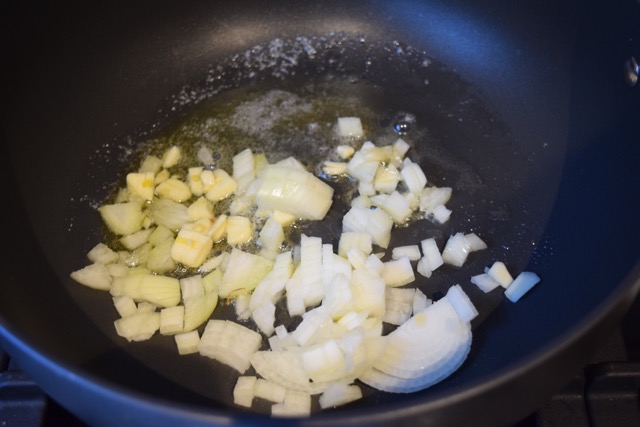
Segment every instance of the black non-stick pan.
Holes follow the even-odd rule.
[[[7,11],[3,33],[2,98],[3,279],[0,288],[0,343],[50,396],[92,425],[380,425],[506,425],[525,416],[570,378],[619,320],[638,292],[640,272],[640,166],[640,97],[634,81],[633,55],[640,56],[640,5],[636,2],[480,2],[444,1],[116,2],[90,4],[83,2],[29,3]],[[273,420],[264,414],[268,407],[245,412],[231,403],[236,373],[209,359],[178,356],[169,336],[131,344],[116,335],[111,322],[117,317],[108,296],[74,283],[68,274],[86,264],[85,253],[106,236],[95,207],[109,199],[124,174],[156,140],[166,137],[188,120],[275,89],[305,96],[320,88],[327,97],[341,98],[326,120],[367,109],[367,127],[392,139],[399,112],[415,114],[415,126],[403,136],[435,184],[453,186],[452,219],[441,227],[422,220],[397,232],[392,245],[433,235],[441,240],[453,232],[478,232],[490,246],[461,269],[450,268],[432,282],[420,282],[421,288],[437,298],[449,285],[460,283],[479,309],[471,352],[462,367],[448,379],[427,390],[407,395],[384,394],[365,387],[363,400],[301,419]],[[500,259],[515,271],[534,270],[543,281],[515,305],[498,293],[483,294],[469,282],[469,275]],[[314,140],[294,137],[295,127],[282,132],[280,149],[316,156]],[[340,226],[330,221],[314,230],[326,239],[336,239]],[[229,318],[232,308],[223,306],[214,316]],[[337,218],[344,206],[336,203],[329,218]]]

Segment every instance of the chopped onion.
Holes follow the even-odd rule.
[[[358,378],[366,384],[384,391],[398,393],[407,393],[423,389],[446,378],[460,366],[469,352],[471,341],[471,331],[470,324],[461,320],[446,296],[413,316],[386,337],[385,349],[372,368]]]
[[[489,275],[492,279],[499,283],[502,287],[507,288],[513,282],[513,278],[507,269],[504,263],[498,261],[493,263],[491,267],[485,269],[485,273]]]
[[[154,312],[135,312],[137,313],[119,319],[114,322],[117,334],[125,338],[129,341],[142,341],[150,339],[160,327],[160,313]]]
[[[260,378],[254,383],[253,393],[255,397],[261,398],[272,402],[279,403],[283,403],[285,398],[286,390],[285,388],[278,384],[273,383],[269,381]]]
[[[330,385],[322,394],[319,399],[320,407],[324,409],[331,407],[339,406],[362,398],[362,390],[356,385],[351,385],[341,382],[335,382]]]
[[[538,275],[532,272],[521,272],[513,281],[505,291],[505,296],[513,302],[517,302],[521,297],[533,288],[536,284],[540,282],[540,279]]]
[[[455,266],[460,267],[465,263],[469,252],[469,245],[463,233],[457,233],[449,238],[442,253],[442,258],[444,262]]]
[[[111,288],[111,294],[114,296],[126,295],[138,301],[147,301],[161,307],[168,307],[177,305],[180,301],[181,297],[179,280],[171,277],[143,273],[137,274],[133,273],[123,277],[114,278]]]
[[[301,219],[322,220],[327,213],[332,203],[333,189],[327,184],[308,172],[276,165],[269,165],[264,167],[259,178],[260,182],[255,196],[258,208],[264,210],[279,210],[290,213]]]
[[[256,255],[234,248],[229,257],[228,264],[224,273],[222,283],[219,290],[219,296],[225,298],[250,293],[258,284],[271,270],[274,262],[258,255]]]
[[[254,376],[239,376],[233,391],[234,403],[241,406],[250,407],[252,406],[253,399],[255,395],[254,390],[258,379]]]
[[[410,192],[417,193],[422,192],[427,182],[427,179],[424,173],[418,164],[411,161],[409,158],[404,159],[400,173],[405,184]]]
[[[469,322],[478,315],[478,311],[472,303],[470,299],[462,289],[460,285],[455,285],[450,287],[446,295],[450,303],[453,307],[460,318],[461,321],[465,322]]]
[[[198,347],[200,340],[199,334],[197,330],[192,331],[183,333],[176,334],[174,337],[177,347],[179,355],[193,354],[198,352]]]
[[[283,404],[281,403],[272,405],[272,415],[279,417],[297,417],[308,416],[311,411],[311,397],[308,393],[297,391],[287,390]]]
[[[362,124],[360,118],[356,117],[339,117],[337,124],[337,130],[339,135],[345,137],[359,137],[363,136],[363,131]]]
[[[87,254],[88,259],[95,263],[100,263],[106,265],[118,261],[119,257],[117,253],[111,249],[104,243],[99,243],[90,250]]]
[[[258,350],[262,342],[262,338],[260,334],[234,322],[222,320],[209,320],[200,339],[198,346],[200,354],[217,360],[237,370],[238,372],[243,373],[249,368],[251,356]]]
[[[381,275],[387,286],[394,287],[402,286],[411,283],[416,279],[409,259],[406,255],[396,260],[388,261],[384,263]]]
[[[103,263],[95,262],[94,263],[84,267],[71,273],[70,277],[77,282],[88,287],[99,290],[110,290],[112,286],[112,277],[107,267]]]
[[[475,275],[471,277],[470,281],[477,286],[481,290],[486,293],[491,291],[500,286],[501,285],[485,272],[481,274]]]
[[[160,327],[159,327],[161,335],[173,335],[184,331],[184,306],[176,306],[172,307],[163,308],[160,312]]]
[[[421,257],[420,249],[418,245],[407,245],[405,246],[399,246],[392,249],[392,259],[396,260],[403,257],[407,257],[411,261],[418,261]]]

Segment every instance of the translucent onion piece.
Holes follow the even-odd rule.
[[[471,344],[471,331],[470,324],[461,320],[448,298],[446,296],[415,315],[387,336],[385,350],[372,368],[358,378],[365,383],[383,391],[398,393],[406,393],[424,389],[444,379],[456,370],[466,358]]]

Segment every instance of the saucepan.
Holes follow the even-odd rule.
[[[525,417],[574,375],[621,318],[640,288],[640,200],[637,187],[640,182],[640,88],[635,87],[638,72],[640,3],[630,0],[615,3],[564,1],[519,2],[493,1],[280,1],[267,3],[242,1],[157,1],[89,3],[69,1],[26,4],[6,21],[2,69],[3,277],[0,293],[0,343],[50,396],[90,425],[471,425],[507,425]],[[199,121],[274,91],[298,98],[331,99],[318,123],[329,126],[340,116],[361,116],[366,130],[389,139],[403,137],[434,184],[453,188],[450,219],[441,225],[423,219],[399,230],[391,244],[397,245],[431,236],[441,242],[455,232],[476,232],[489,248],[472,256],[464,268],[447,267],[419,286],[437,300],[448,286],[460,283],[480,312],[473,322],[473,343],[467,359],[452,376],[425,390],[408,394],[381,393],[365,387],[363,399],[301,418],[271,419],[267,406],[248,410],[233,404],[232,392],[238,373],[205,357],[178,356],[170,336],[132,344],[118,336],[112,326],[116,316],[110,297],[71,281],[69,274],[87,264],[85,253],[108,235],[95,208],[108,200],[124,175],[149,147],[191,120]],[[498,292],[484,293],[469,281],[470,272],[477,272],[499,259],[514,271],[535,271],[542,281],[515,304]],[[322,155],[315,141],[304,136],[309,123],[293,123],[271,147],[313,159]],[[271,129],[251,133],[250,143],[267,154],[266,139],[277,137]],[[313,229],[335,243],[341,227],[331,222]],[[213,317],[232,318],[233,304],[223,304]],[[284,114],[286,101],[270,105],[272,115]],[[263,126],[258,116],[250,125]],[[333,212],[346,208],[336,202]]]

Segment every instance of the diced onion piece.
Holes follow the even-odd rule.
[[[347,366],[345,358],[336,341],[332,339],[330,339],[320,344],[308,348],[300,353],[302,364],[307,375],[315,382],[325,382],[334,381],[344,376],[347,370]]]
[[[322,305],[326,307],[331,317],[337,319],[341,317],[351,309],[353,298],[350,284],[351,278],[339,273],[331,276],[331,278],[324,283],[324,295]]]
[[[384,166],[380,165],[377,170],[373,182],[375,190],[381,193],[389,194],[396,190],[396,188],[400,180],[400,173],[397,168],[393,165]]]
[[[252,293],[249,307],[252,312],[258,309],[258,307],[267,302],[275,304],[279,299],[292,273],[292,251],[287,251],[276,256],[272,270],[261,280]]]
[[[93,247],[87,254],[87,258],[93,262],[98,262],[106,265],[114,262],[118,261],[119,257],[117,253],[111,249],[104,243],[99,243]]]
[[[152,247],[147,260],[147,267],[152,271],[156,273],[166,273],[175,270],[176,264],[171,255],[171,249],[174,243],[174,238],[172,237]]]
[[[382,320],[387,323],[395,325],[400,325],[407,321],[411,317],[413,310],[413,301],[415,294],[415,288],[387,288],[385,295],[385,312]]]
[[[465,234],[465,238],[469,247],[469,252],[472,252],[486,249],[487,247],[486,243],[482,240],[474,233],[467,233],[469,234]]]
[[[126,276],[129,272],[129,268],[127,265],[119,263],[110,263],[112,264],[107,264],[106,266],[112,278]]]
[[[200,340],[199,334],[197,330],[192,331],[183,333],[176,334],[174,337],[177,347],[179,354],[182,355],[197,353]]]
[[[377,275],[374,275],[364,268],[354,270],[352,278],[351,287],[354,310],[359,311],[367,311],[371,316],[382,317],[385,311],[385,290],[386,286],[384,280]]]
[[[184,306],[178,306],[163,308],[160,312],[160,333],[163,335],[172,335],[183,332],[184,318]]]
[[[75,271],[70,274],[70,277],[77,282],[88,287],[99,290],[110,290],[112,285],[112,277],[108,269],[103,263],[96,262],[85,267]]]
[[[416,288],[414,296],[412,302],[412,312],[415,314],[423,310],[433,302],[426,297],[426,296],[421,290]]]
[[[465,263],[469,252],[469,245],[463,233],[457,233],[449,238],[442,253],[442,258],[445,263],[460,267]]]
[[[266,380],[259,377],[256,382],[253,389],[254,396],[260,398],[273,402],[278,403],[283,403],[285,398],[286,389],[280,385]]]
[[[111,288],[111,294],[114,296],[126,295],[137,301],[145,301],[150,302],[160,307],[169,307],[177,305],[180,301],[181,296],[179,280],[171,277],[144,273],[139,274],[130,274],[126,276],[114,278]]]
[[[383,264],[382,274],[381,275],[387,286],[394,287],[403,286],[412,282],[415,281],[415,276],[409,259],[406,255],[396,260],[388,261]]]
[[[500,283],[496,282],[492,277],[485,273],[480,273],[482,274],[475,275],[471,277],[470,281],[474,284],[481,290],[486,293],[490,292],[498,287],[500,287]]]
[[[267,300],[262,302],[261,304],[252,311],[252,317],[254,321],[260,330],[264,335],[268,337],[272,335],[274,331],[275,313],[275,306],[273,302]]]
[[[117,334],[125,338],[129,341],[142,341],[150,339],[160,327],[160,313],[154,312],[139,312],[139,311],[132,315],[119,319],[114,322]]]
[[[420,210],[428,213],[432,213],[437,206],[446,204],[451,198],[452,190],[450,187],[427,187],[422,190],[420,194],[419,205]]]
[[[248,407],[250,408],[252,405],[253,399],[255,395],[254,393],[254,389],[258,379],[254,376],[239,376],[233,391],[234,403],[237,405]]]
[[[164,242],[169,239],[174,239],[174,233],[170,229],[163,225],[159,225],[154,228],[152,233],[149,235],[148,242],[156,246]]]
[[[285,237],[283,228],[280,222],[278,222],[272,215],[265,223],[258,236],[257,243],[268,251],[279,252],[281,246],[284,241]]]
[[[249,194],[250,189],[246,192],[240,195],[236,195],[229,207],[229,213],[232,215],[248,215],[254,204],[254,199],[253,195]]]
[[[250,358],[259,348],[262,342],[262,339],[260,334],[234,322],[222,320],[209,320],[200,339],[198,347],[200,354],[212,358],[237,370],[238,372],[243,373],[250,367]]]
[[[319,401],[320,407],[324,409],[332,407],[340,406],[345,404],[362,398],[362,390],[356,385],[351,385],[341,382],[332,383],[320,396]]]
[[[109,229],[116,234],[121,235],[133,234],[141,228],[144,217],[140,203],[134,202],[123,202],[125,203],[108,204],[100,206],[98,210],[103,220]]]
[[[417,272],[423,276],[427,277],[431,277],[433,271],[440,267],[444,262],[436,242],[433,238],[422,240],[421,244],[423,256],[417,263]]]
[[[272,416],[281,417],[302,417],[310,415],[311,409],[311,396],[307,393],[299,391],[287,390],[285,396],[284,402],[272,405]]]
[[[410,148],[410,145],[402,139],[400,137],[392,146],[392,152],[390,157],[390,163],[396,167],[399,167],[402,163],[406,154]]]
[[[230,254],[228,264],[224,273],[222,284],[219,290],[219,296],[225,298],[250,293],[266,275],[270,272],[273,267],[273,261],[267,259],[258,255],[253,254],[234,248]]]
[[[292,169],[300,171],[306,171],[306,167],[298,160],[294,157],[290,156],[286,158],[275,163],[276,166],[279,166],[285,168]]]
[[[355,269],[363,267],[367,259],[367,255],[363,251],[358,248],[353,247],[347,251],[346,256],[352,267]]]
[[[381,161],[374,159],[368,159],[361,150],[356,152],[347,164],[347,172],[352,178],[356,179],[362,183],[367,183],[371,185],[373,190],[373,182]]]
[[[198,297],[204,295],[204,289],[203,285],[202,276],[198,275],[194,275],[180,279],[179,279],[182,297],[184,301],[185,300],[194,297]]]
[[[119,240],[127,250],[133,250],[141,246],[147,242],[149,237],[153,231],[153,229],[143,229],[131,234],[123,236]]]
[[[536,284],[540,282],[540,279],[538,275],[532,272],[521,272],[513,281],[505,291],[505,296],[513,302],[517,302],[521,297],[533,288]]]
[[[248,148],[233,156],[233,177],[237,183],[237,192],[242,193],[247,189],[249,185],[255,178],[255,159],[251,149]]]
[[[250,300],[251,296],[248,294],[242,294],[235,297],[234,304],[236,317],[240,320],[246,320],[250,318],[252,314],[250,308]]]
[[[155,172],[139,172],[137,173],[131,173],[127,174],[126,178],[127,190],[132,194],[140,197],[146,200],[152,200],[154,196],[154,184]]]
[[[218,268],[213,268],[209,273],[204,276],[202,280],[203,286],[205,293],[218,293],[218,290],[222,283],[223,275],[222,271]],[[225,255],[229,253],[224,253],[214,258],[215,259],[220,259]]]
[[[442,205],[438,205],[433,209],[432,213],[434,221],[439,224],[443,224],[448,221],[452,212],[452,211],[447,208],[446,206],[441,204]]]
[[[339,135],[345,137],[361,137],[364,135],[361,121],[359,117],[339,117],[337,124],[337,130]]]
[[[373,243],[383,248],[387,248],[391,237],[391,230],[393,226],[393,220],[384,210],[377,208],[372,210],[362,207],[354,206],[343,216],[343,232],[355,231],[360,232],[365,232],[371,235]]]
[[[251,356],[251,363],[257,374],[269,381],[279,384],[289,390],[302,391],[308,393],[317,394],[322,392],[329,385],[325,382],[317,383],[309,381],[309,377],[304,368],[301,359],[299,351],[258,351]]]
[[[466,293],[463,291],[460,285],[455,285],[450,287],[446,295],[449,301],[463,322],[469,322],[478,315],[478,312]]]
[[[304,302],[307,307],[317,304],[321,301],[324,295],[322,277],[322,240],[318,237],[310,237],[303,234],[301,237],[300,267],[300,274],[302,278],[302,285],[305,290],[304,295]]]
[[[395,222],[401,224],[405,222],[408,219],[412,212],[407,199],[397,191],[394,191],[386,197],[383,202],[380,206],[386,213],[388,213]]]
[[[113,297],[112,299],[115,307],[118,313],[122,317],[126,317],[136,313],[137,311],[137,307],[134,301],[131,297],[122,295],[122,296]]]
[[[281,224],[282,227],[286,227],[294,223],[296,219],[295,215],[294,215],[290,213],[281,211],[282,210],[274,209],[271,217],[276,221]]]
[[[411,261],[418,261],[421,257],[420,249],[418,245],[408,245],[406,246],[399,246],[392,249],[392,259],[396,260],[402,257],[407,257]]]
[[[485,273],[489,275],[492,279],[499,283],[503,288],[508,288],[511,283],[513,282],[513,278],[507,269],[505,263],[498,261],[494,262],[490,268],[485,269]]]
[[[410,192],[417,193],[421,193],[427,183],[427,179],[419,164],[413,162],[408,158],[404,160],[400,173],[405,184]]]
[[[155,312],[157,307],[155,304],[150,303],[146,301],[142,301],[137,304],[137,312]]]
[[[355,248],[367,255],[371,254],[372,250],[372,239],[370,234],[366,232],[357,232],[353,231],[351,232],[344,232],[341,234],[338,246],[338,254],[343,257],[347,256],[348,252],[353,248]]]
[[[149,215],[156,224],[162,225],[171,230],[178,230],[185,224],[192,221],[189,215],[187,207],[174,201],[167,199],[161,199],[155,198],[149,206]]]
[[[162,159],[162,167],[166,169],[174,166],[181,160],[182,156],[180,149],[176,146],[172,146],[164,152]]]
[[[299,346],[304,347],[312,341],[314,337],[321,329],[324,325],[328,324],[331,320],[329,313],[323,306],[321,306],[304,313],[302,322],[298,326],[291,334],[292,337]]]
[[[270,165],[263,167],[255,197],[259,210],[279,210],[290,213],[301,219],[322,220],[332,204],[333,188],[308,172],[276,165]]]

